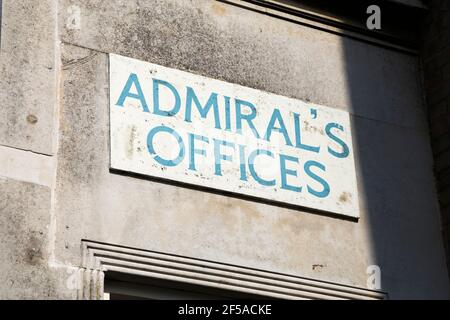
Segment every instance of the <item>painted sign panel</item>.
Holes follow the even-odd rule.
[[[110,135],[111,168],[218,190],[226,191],[267,200],[355,217],[359,216],[358,201],[349,114],[344,111],[308,103],[298,100],[141,61],[110,54]]]

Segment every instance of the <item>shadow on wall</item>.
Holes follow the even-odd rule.
[[[1,47],[1,31],[2,27],[1,29],[2,23],[2,0],[0,0],[0,49]]]
[[[447,298],[449,293],[440,229],[439,214],[432,168],[432,159],[420,78],[419,59],[417,55],[361,42],[344,37],[342,43],[342,47],[346,73],[349,106],[352,111],[352,131],[358,177],[358,183],[363,221],[370,230],[374,263],[381,268],[381,290],[388,292],[390,299],[403,298]],[[364,10],[360,15],[366,19],[369,15]],[[401,10],[412,10],[405,7],[399,7],[399,15]],[[380,4],[382,15],[384,8]]]

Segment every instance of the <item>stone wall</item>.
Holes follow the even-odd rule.
[[[429,1],[430,11],[423,24],[422,47],[422,59],[426,92],[426,98],[428,106],[428,117],[430,125],[431,142],[435,164],[434,169],[439,201],[441,209],[442,225],[442,230],[446,251],[447,263],[450,267],[450,1],[444,0],[433,0]]]
[[[242,266],[360,287],[367,286],[367,266],[378,265],[381,269],[382,288],[393,298],[448,298],[449,290],[440,229],[439,212],[433,174],[433,164],[425,107],[423,100],[418,57],[406,54],[218,1],[194,0],[137,1],[59,0],[3,0],[2,37],[0,67],[0,193],[0,298],[77,298],[79,289],[83,239]],[[109,171],[108,53],[114,53],[347,111],[351,116],[361,219],[355,221],[298,209],[202,191]]]

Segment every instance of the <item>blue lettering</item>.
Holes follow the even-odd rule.
[[[316,147],[307,145],[302,143],[301,138],[300,118],[300,115],[296,113],[294,113],[294,123],[295,129],[296,143],[296,147],[301,149],[313,152],[318,153],[320,149],[320,147]]]
[[[239,145],[240,164],[240,180],[245,181],[247,181],[246,165],[245,152],[245,146],[241,145]]]
[[[144,112],[149,112],[149,110],[144,96],[138,79],[137,75],[133,73],[131,73],[127,81],[117,102],[116,105],[119,106],[123,107],[126,98],[130,98],[137,99],[139,100]],[[134,85],[136,92],[136,93],[130,93],[131,87]]]
[[[230,103],[230,97],[226,96],[224,96],[225,104],[225,118],[226,122],[225,129],[227,131],[231,131],[231,120]]]
[[[274,158],[274,156],[272,152],[268,150],[259,149],[255,149],[249,156],[249,169],[252,176],[258,183],[264,186],[274,186],[276,183],[275,179],[271,180],[266,180],[258,176],[254,167],[254,163],[257,156],[263,154],[271,157]]]
[[[313,189],[308,185],[307,188],[308,192],[313,195],[320,198],[324,198],[328,196],[330,192],[330,187],[328,183],[323,179],[311,171],[311,167],[315,166],[325,172],[326,170],[325,166],[318,162],[314,161],[310,160],[312,161],[307,161],[304,166],[304,171],[305,169],[306,174],[318,182],[323,186],[323,190],[321,191],[317,191]]]
[[[302,187],[293,186],[288,184],[287,181],[287,175],[289,175],[297,177],[297,172],[296,170],[288,169],[286,167],[286,161],[291,161],[297,163],[299,163],[299,159],[296,157],[280,154],[281,179],[282,187],[280,188],[296,192],[301,192],[302,188]]]
[[[226,155],[221,154],[220,146],[232,147],[233,148],[235,147],[234,143],[233,143],[226,141],[215,139],[214,140],[214,146],[215,166],[215,175],[222,176],[221,164],[221,160],[232,161],[232,156]]]
[[[342,151],[340,152],[335,151],[329,147],[328,148],[328,152],[332,155],[338,158],[346,158],[349,154],[349,149],[346,143],[342,141],[339,137],[335,136],[331,131],[331,129],[336,128],[340,130],[340,131],[344,131],[343,126],[336,123],[328,123],[325,129],[326,133],[328,136],[342,147]]]
[[[191,87],[187,87],[186,107],[185,120],[187,122],[192,122],[191,117],[192,119],[192,102],[194,102],[202,118],[206,118],[206,117],[212,106],[213,108],[215,123],[215,129],[221,129],[220,123],[219,110],[218,108],[217,93],[212,93],[209,98],[204,107],[202,107],[194,91]]]
[[[256,110],[255,106],[251,103],[243,100],[235,99],[236,113],[236,129],[237,133],[242,134],[242,120],[245,120],[252,131],[256,138],[260,138],[259,134],[256,129],[252,121],[256,116]],[[241,108],[242,106],[245,106],[251,109],[251,113],[247,115],[242,114],[242,110]]]
[[[168,127],[162,126],[158,126],[151,129],[147,137],[147,146],[148,150],[151,155],[155,155],[154,158],[158,163],[164,166],[172,167],[177,165],[183,160],[185,153],[185,149],[183,141],[181,137],[177,132],[172,129]],[[153,142],[154,136],[159,132],[166,132],[172,134],[176,138],[179,145],[180,150],[178,155],[175,159],[171,160],[167,160],[162,158],[158,155],[157,156],[154,149]]]
[[[189,134],[190,155],[189,168],[191,170],[196,171],[195,162],[195,154],[199,154],[205,156],[206,156],[206,151],[203,149],[196,149],[194,143],[195,140],[199,140],[205,142],[205,143],[209,143],[209,142],[208,138],[200,135],[193,134]]]
[[[180,109],[181,105],[181,100],[178,92],[175,87],[171,84],[169,82],[157,79],[153,79],[153,108],[154,106],[153,112],[155,115],[164,116],[172,116],[176,114],[177,114]],[[168,88],[173,94],[175,98],[175,103],[171,110],[167,111],[163,110],[162,111],[160,107],[159,94],[159,86],[162,85]]]
[[[285,141],[286,145],[291,146],[292,146],[292,144],[285,126],[283,119],[279,110],[279,109],[275,108],[273,112],[266,131],[265,137],[264,139],[270,142],[270,139],[272,131],[273,130],[277,131],[283,134]],[[279,122],[279,127],[275,127],[275,122]]]

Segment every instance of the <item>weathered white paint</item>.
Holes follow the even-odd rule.
[[[301,101],[149,63],[111,54],[110,59],[110,96],[111,168],[269,200],[355,217],[359,217],[358,197],[349,116],[348,112]],[[157,115],[154,101],[154,79],[162,80],[172,84],[179,96],[180,109],[168,115]],[[241,134],[238,129],[236,98],[252,103],[256,109],[256,116],[252,122],[259,136],[252,131],[248,122],[243,119]],[[216,120],[213,106],[203,118],[193,101],[190,113],[186,111],[188,87],[192,87],[202,109],[213,93],[217,93],[218,116]],[[159,110],[171,111],[176,104],[176,94],[165,85],[159,85]],[[269,142],[265,139],[275,109],[279,109],[286,133],[272,129]],[[170,128],[178,134],[181,140],[177,142],[176,135],[169,132],[157,132],[152,138],[153,149],[148,147],[149,132],[158,127]],[[193,149],[188,138],[190,134],[206,137],[205,141],[195,139]],[[257,149],[270,151],[270,154],[259,154],[251,161],[249,155]],[[157,157],[169,160],[180,158],[171,166],[162,164]],[[251,113],[250,107],[241,104],[243,117]],[[341,158],[334,155],[329,150],[342,155],[346,144],[349,154]],[[217,150],[223,155],[232,156],[230,160],[216,158]],[[229,97],[229,121],[227,117],[225,97]],[[273,128],[283,128],[278,117]],[[305,145],[320,148],[318,152],[310,151]],[[292,158],[281,160],[280,154],[298,159],[298,163]],[[312,164],[309,174],[305,167],[305,163]],[[219,145],[218,140],[227,141],[230,145]],[[136,85],[138,81],[142,92],[141,96]],[[246,158],[240,163],[242,150]],[[194,155],[195,171],[190,159]],[[297,113],[299,126],[294,126]],[[187,114],[191,114],[191,121],[186,121]],[[283,160],[286,168],[281,169]],[[284,175],[286,184],[281,183]],[[328,183],[330,192],[325,191]],[[254,172],[250,168],[253,164]]]

